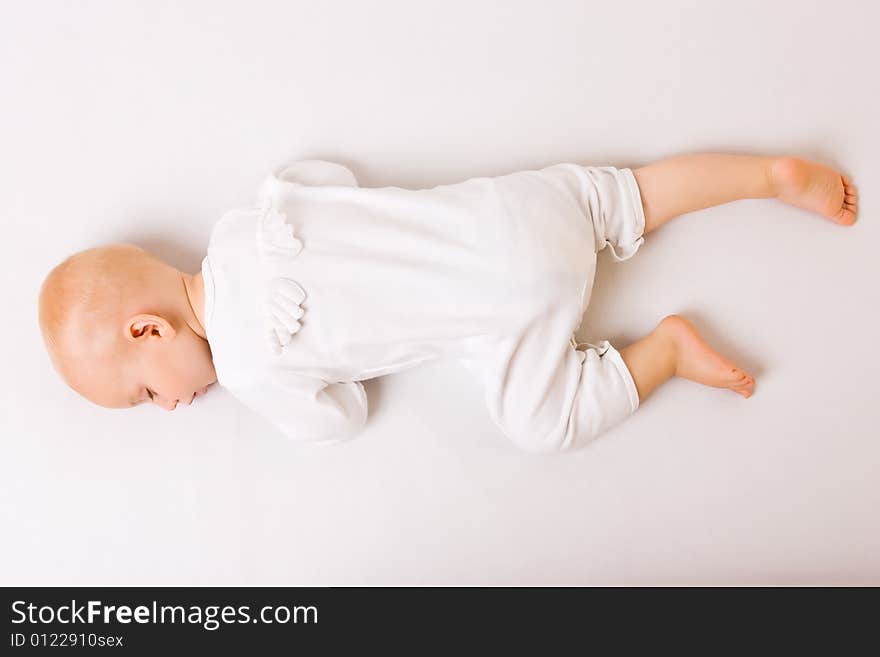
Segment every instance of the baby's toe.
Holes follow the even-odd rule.
[[[851,225],[855,223],[857,206],[853,205],[849,205],[845,203],[834,219],[838,223],[844,225]]]

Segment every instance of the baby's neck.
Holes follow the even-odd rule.
[[[206,335],[204,317],[204,284],[202,274],[203,273],[199,272],[193,275],[181,274],[188,299],[190,305],[198,325],[191,328],[201,337],[207,340]]]

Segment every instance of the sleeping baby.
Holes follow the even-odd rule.
[[[189,404],[216,382],[293,440],[327,444],[354,436],[368,419],[368,402],[362,381],[440,358],[456,358],[479,378],[490,417],[513,445],[535,453],[580,448],[634,412],[650,393],[673,376],[751,396],[755,378],[707,344],[688,320],[675,314],[664,317],[648,335],[618,350],[606,340],[593,344],[576,341],[575,334],[589,302],[598,252],[606,248],[617,261],[633,257],[648,234],[678,215],[744,198],[776,198],[846,226],[856,221],[857,191],[845,174],[799,158],[698,154],[674,157],[634,169],[562,164],[424,189],[360,187],[350,168],[324,160],[300,160],[274,170],[262,183],[253,206],[226,212],[215,225],[199,273],[186,275],[133,244],[110,244],[75,253],[50,271],[39,293],[39,324],[52,365],[71,388],[101,407],[125,408],[149,402],[171,411],[181,402]]]

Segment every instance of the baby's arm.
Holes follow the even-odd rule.
[[[273,372],[271,378],[256,385],[252,388],[235,393],[247,406],[268,420],[286,436],[298,442],[321,444],[338,442],[352,438],[364,427],[368,413],[368,402],[363,384],[359,381],[343,382],[328,382],[318,378],[308,377],[283,370]]]

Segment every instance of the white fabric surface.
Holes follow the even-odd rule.
[[[574,334],[589,301],[598,251],[608,246],[617,261],[632,257],[643,242],[644,218],[637,184],[630,170],[567,163],[415,191],[398,187],[362,188],[349,168],[332,162],[305,159],[276,169],[262,184],[255,207],[229,211],[215,225],[202,266],[206,295],[206,327],[219,383],[293,439],[324,443],[348,439],[361,429],[368,417],[368,402],[361,380],[399,371],[439,357],[459,358],[482,379],[490,416],[516,445],[528,451],[552,451],[582,446],[639,407],[635,384],[617,350],[605,340],[598,345],[574,342]]]

